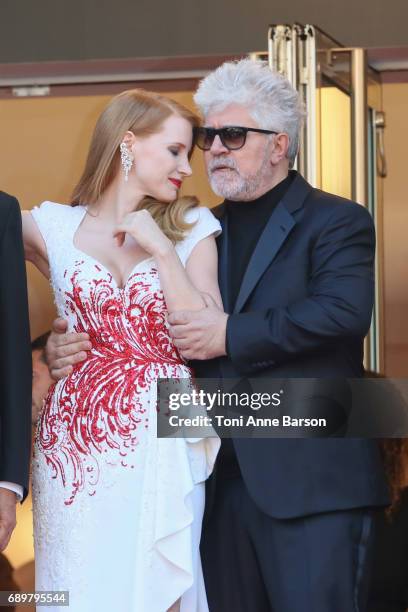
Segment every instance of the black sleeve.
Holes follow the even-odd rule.
[[[374,295],[374,275],[375,231],[371,216],[362,206],[350,203],[337,207],[329,219],[310,253],[311,269],[307,297],[281,308],[272,308],[261,311],[238,313],[230,316],[227,323],[227,340],[228,354],[239,374],[249,375],[258,371],[284,362],[300,354],[318,349],[328,343],[345,337],[365,337],[370,325]]]
[[[16,198],[2,197],[2,216],[3,220],[0,239],[0,380],[1,397],[0,412],[0,481],[11,481],[24,487],[24,497],[28,494],[29,464],[31,452],[31,408],[32,366],[26,277],[20,208]]]

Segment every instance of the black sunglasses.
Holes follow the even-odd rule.
[[[208,127],[200,127],[194,128],[194,142],[201,150],[208,151],[211,147],[217,134],[218,135],[224,147],[225,147],[229,150],[237,150],[241,148],[245,145],[247,134],[249,132],[253,132],[265,134],[277,134],[280,132],[274,131],[237,126],[230,126],[217,129]]]

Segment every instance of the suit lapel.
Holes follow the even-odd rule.
[[[263,231],[251,257],[244,275],[233,312],[240,312],[249,296],[253,290],[263,273],[273,260],[295,224],[293,217],[288,212],[280,202],[273,212]]]
[[[291,232],[296,223],[292,213],[303,206],[304,201],[312,188],[301,176],[297,174],[292,184],[281,201],[277,206],[271,215],[264,229],[247,266],[233,312],[236,313],[241,311],[250,295],[261,277],[276,256],[282,246]]]

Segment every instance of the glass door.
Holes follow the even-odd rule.
[[[369,369],[379,372],[383,372],[385,368],[385,344],[383,331],[384,327],[384,303],[383,280],[384,276],[383,269],[384,256],[383,221],[383,180],[387,174],[387,167],[384,141],[385,115],[382,109],[382,89],[379,74],[368,68],[368,114],[367,121],[368,143],[368,193],[367,206],[375,222],[377,238],[376,265],[376,290],[373,317],[373,323],[370,330],[371,351]]]

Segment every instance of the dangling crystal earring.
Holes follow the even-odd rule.
[[[128,180],[128,176],[133,164],[134,159],[132,155],[130,154],[126,145],[123,141],[120,145],[121,158],[121,162],[122,166],[125,176],[125,182],[129,181]]]

